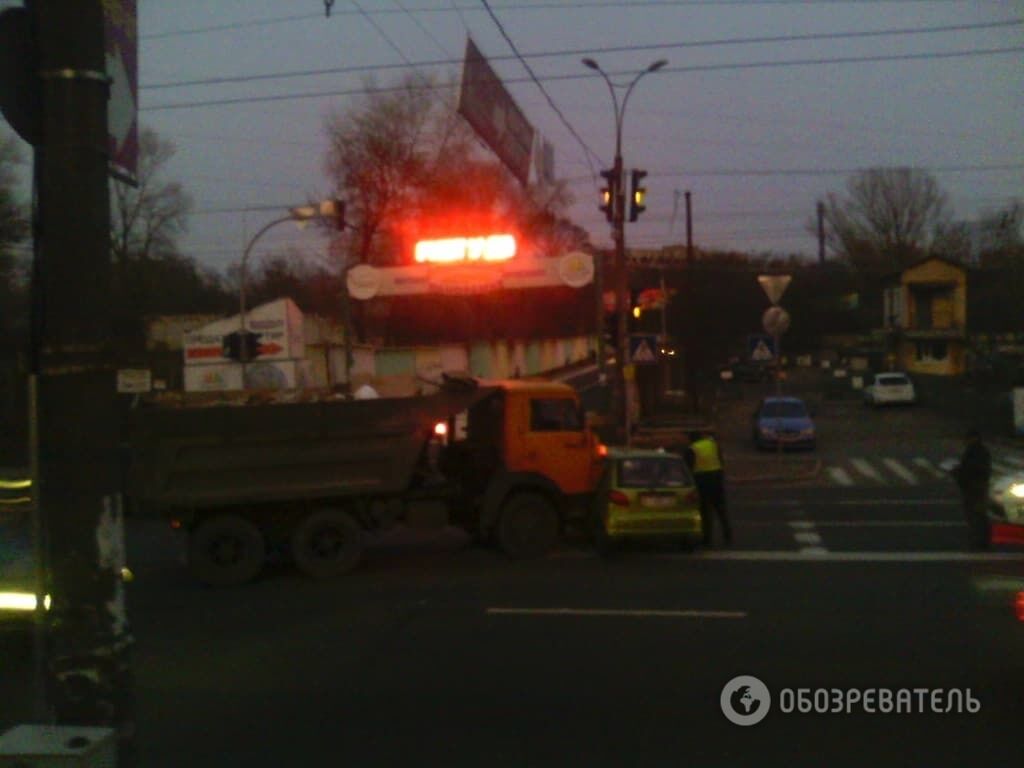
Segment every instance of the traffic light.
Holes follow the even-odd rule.
[[[645,199],[646,201],[646,188],[642,184],[643,178],[648,174],[645,170],[633,169],[631,173],[632,180],[629,217],[630,222],[636,221],[640,214],[646,210]]]
[[[618,180],[617,175],[614,170],[602,170],[601,175],[605,180],[605,185],[601,190],[601,195],[602,203],[599,208],[605,215],[606,219],[610,222],[615,222],[615,209],[618,196]]]
[[[257,356],[261,334],[250,331],[243,333],[235,331],[223,337],[222,344],[222,356],[228,359],[244,362],[252,360]]]

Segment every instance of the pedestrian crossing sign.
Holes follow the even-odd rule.
[[[639,365],[647,365],[656,364],[658,360],[658,349],[657,336],[653,334],[637,334],[630,337],[630,359],[632,363]]]
[[[764,362],[775,360],[775,345],[774,340],[771,336],[756,334],[750,336],[748,340],[748,348],[751,361]]]

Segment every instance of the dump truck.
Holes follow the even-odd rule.
[[[367,532],[431,519],[462,528],[479,541],[496,543],[512,558],[537,557],[554,547],[567,526],[590,515],[603,470],[605,449],[589,427],[575,391],[566,384],[537,380],[486,381],[448,375],[435,394],[412,397],[191,407],[144,404],[132,410],[126,488],[132,515],[162,515],[187,534],[187,559],[194,576],[211,585],[241,584],[257,577],[271,552],[291,559],[306,575],[325,577],[346,573],[358,564]]]

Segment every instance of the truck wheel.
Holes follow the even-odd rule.
[[[349,514],[340,510],[326,509],[309,514],[299,525],[292,536],[292,552],[296,565],[306,575],[319,579],[341,575],[354,569],[360,560],[362,549],[362,530]]]
[[[188,559],[190,570],[201,582],[213,586],[232,586],[246,583],[256,578],[263,568],[266,556],[266,549],[263,535],[257,526],[244,518],[233,515],[224,515],[207,519],[191,532],[188,544]]]
[[[509,556],[520,559],[540,557],[552,549],[558,541],[560,529],[560,523],[557,511],[544,496],[537,494],[520,494],[515,496],[503,506],[498,527],[498,536],[501,547]]]

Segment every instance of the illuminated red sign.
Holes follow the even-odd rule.
[[[516,252],[516,241],[512,235],[493,235],[484,237],[452,238],[420,241],[415,244],[414,257],[416,263],[427,263],[444,264],[464,262],[499,262],[506,261],[514,257]]]

